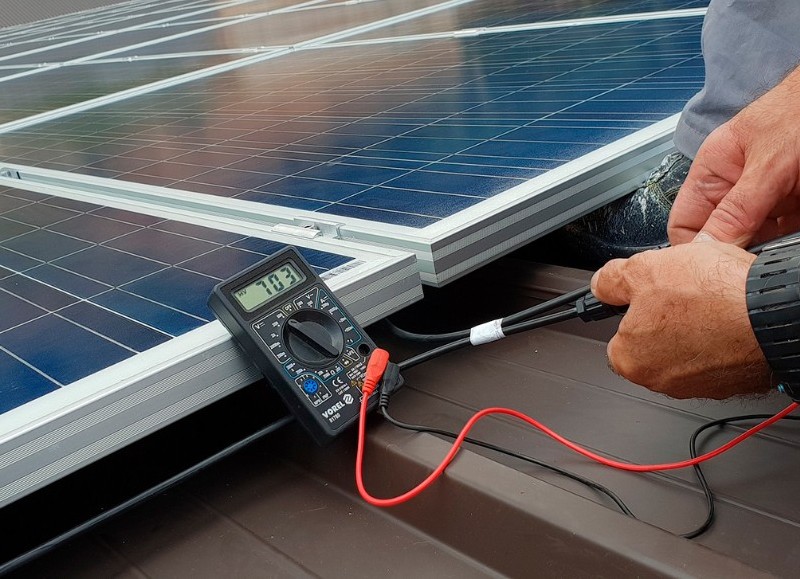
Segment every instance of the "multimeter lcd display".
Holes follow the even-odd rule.
[[[234,297],[245,311],[249,313],[257,309],[279,295],[284,293],[293,287],[305,281],[305,276],[289,261],[270,271],[252,283],[234,292]]]

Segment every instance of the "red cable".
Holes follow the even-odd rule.
[[[388,361],[388,355],[379,361],[372,368],[368,367],[365,382],[364,395],[361,402],[356,463],[356,483],[360,494],[365,501],[375,506],[386,507],[396,506],[413,498],[430,486],[444,471],[454,458],[472,427],[482,418],[491,414],[504,414],[524,421],[576,452],[607,466],[623,470],[638,472],[648,472],[678,469],[696,465],[722,454],[763,429],[780,420],[798,407],[798,403],[793,403],[772,417],[749,429],[727,443],[714,450],[695,458],[677,462],[648,465],[631,464],[606,458],[582,447],[568,440],[534,419],[518,411],[500,407],[486,408],[474,414],[464,426],[448,453],[437,468],[424,480],[415,487],[403,494],[392,498],[383,499],[374,497],[368,493],[363,482],[363,462],[366,420],[369,395],[375,387],[367,388],[366,383],[376,384],[382,375]]]

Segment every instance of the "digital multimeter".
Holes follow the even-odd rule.
[[[207,302],[217,317],[280,395],[298,419],[318,443],[324,443],[340,433],[358,418],[362,386],[368,357],[376,346],[294,247],[287,247],[214,288]],[[370,405],[378,399],[374,393]]]

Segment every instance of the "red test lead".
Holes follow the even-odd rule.
[[[499,414],[514,417],[527,423],[574,451],[602,464],[618,469],[637,472],[648,472],[670,470],[684,468],[699,464],[724,453],[753,435],[783,418],[798,408],[799,403],[793,403],[775,415],[751,428],[718,448],[693,459],[669,463],[641,465],[612,460],[592,452],[570,441],[536,420],[518,411],[499,407],[487,408],[474,414],[465,425],[449,451],[440,464],[430,475],[417,486],[403,494],[393,498],[383,499],[371,496],[364,487],[362,471],[368,396],[364,395],[362,402],[358,430],[358,447],[356,461],[356,481],[359,492],[365,501],[375,506],[388,507],[399,505],[418,495],[435,481],[453,460],[472,427],[481,419],[491,414]],[[372,383],[369,392],[373,391],[388,363],[388,353],[376,360],[374,373],[378,376]],[[370,375],[369,365],[366,374]],[[365,379],[365,393],[367,392]]]

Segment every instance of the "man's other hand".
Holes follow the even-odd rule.
[[[601,302],[618,306],[630,304],[616,334],[608,344],[609,363],[615,371],[632,382],[676,398],[706,398],[721,399],[741,394],[764,392],[770,388],[770,370],[751,328],[746,303],[746,278],[755,256],[732,245],[710,241],[644,252],[627,259],[611,260],[592,277],[592,292]]]
[[[729,121],[712,132],[701,146],[671,211],[668,227],[669,241],[674,245],[691,241],[701,232],[712,239],[735,244],[741,247],[768,240],[800,229],[800,67],[774,88],[745,108]]]

